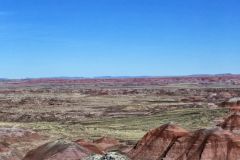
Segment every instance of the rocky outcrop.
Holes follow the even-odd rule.
[[[131,159],[136,160],[160,160],[164,158],[172,147],[178,140],[179,138],[184,137],[189,135],[188,131],[177,126],[172,124],[167,124],[160,127],[150,131],[144,136],[128,154]]]
[[[130,160],[129,158],[116,152],[110,152],[104,155],[93,155],[86,158],[83,160]]]

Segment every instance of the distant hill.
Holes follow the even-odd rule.
[[[185,75],[181,75],[163,76],[105,76],[87,77],[68,77],[64,76],[60,77],[48,77],[30,78],[14,79],[4,78],[0,78],[0,81],[19,81],[25,80],[23,81],[33,80],[37,80],[42,79],[47,80],[47,79],[64,80],[73,80],[90,79],[123,79],[140,78],[181,78],[200,77],[231,77],[240,76],[240,74],[237,74],[225,73],[223,74],[201,74]]]
[[[4,78],[0,78],[0,81],[8,81],[10,79]]]

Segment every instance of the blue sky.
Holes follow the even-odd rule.
[[[240,73],[240,66],[239,62],[240,58],[240,1],[238,0],[158,0],[21,0],[0,0],[0,77],[13,78],[38,77],[79,76],[91,77],[96,76],[131,76],[154,75],[158,76],[173,75],[206,74],[227,73]]]

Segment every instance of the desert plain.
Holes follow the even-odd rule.
[[[240,95],[240,76],[227,74],[225,75],[205,75],[174,77],[131,77],[109,78],[51,78],[14,80],[4,79],[0,79],[0,141],[3,147],[16,151],[15,157],[11,159],[9,155],[0,150],[0,155],[3,154],[2,159],[17,160],[23,159],[28,152],[42,145],[47,143],[61,140],[74,142],[84,140],[91,141],[96,141],[104,137],[110,137],[131,148],[148,132],[165,124],[176,125],[182,127],[190,132],[203,128],[213,128],[222,122],[224,118],[230,115],[233,111],[225,106],[232,101],[238,103]],[[127,147],[125,147],[125,154],[127,151]],[[134,156],[130,157],[135,160]]]

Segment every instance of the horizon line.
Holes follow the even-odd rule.
[[[177,75],[149,75],[133,76],[135,75],[129,76],[95,76],[60,76],[52,77],[48,76],[38,77],[34,77],[16,78],[8,78],[0,77],[0,80],[25,80],[42,79],[106,79],[123,78],[121,79],[130,78],[160,78],[183,77],[202,77],[207,76],[205,77],[214,76],[240,76],[240,73],[221,73],[219,74],[201,74]]]

